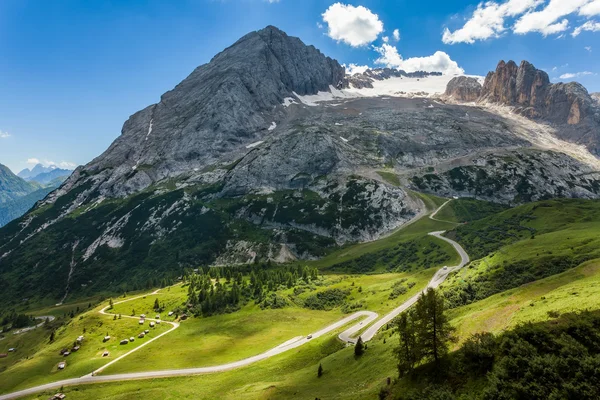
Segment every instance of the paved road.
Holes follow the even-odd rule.
[[[52,321],[56,318],[53,316],[36,316],[35,319],[41,320],[43,321],[34,326],[24,328],[11,332],[15,335],[30,331],[37,328],[42,326],[47,321],[45,320]],[[0,333],[2,333],[1,329]]]
[[[451,273],[465,266],[469,261],[468,255],[459,244],[443,236],[444,231],[429,232],[429,234],[449,243],[455,248],[461,258],[459,265],[451,267],[445,267],[436,272],[425,289],[412,297],[370,326],[373,321],[377,320],[378,314],[371,311],[358,311],[316,332],[312,333],[310,338],[299,336],[263,353],[238,361],[216,366],[193,368],[107,375],[96,375],[109,366],[179,327],[177,322],[162,321],[172,324],[173,328],[144,343],[136,348],[87,375],[77,378],[68,379],[34,387],[4,395],[0,395],[0,400],[9,400],[47,390],[55,389],[65,386],[93,383],[164,377],[182,376],[200,374],[220,372],[242,367],[272,357],[303,345],[310,341],[336,330],[357,319],[362,318],[360,322],[348,328],[338,336],[344,342],[354,343],[356,334],[365,327],[369,326],[360,336],[366,341],[370,341],[379,330],[401,313],[413,305],[418,299],[421,293],[430,288],[437,288],[447,277]],[[146,296],[142,295],[137,297],[121,301],[113,304],[118,304]],[[112,315],[105,312],[108,306],[99,311],[105,315]],[[448,201],[436,210],[430,217],[434,216]],[[140,317],[124,316],[123,317],[138,319]],[[150,294],[159,294],[158,289]]]

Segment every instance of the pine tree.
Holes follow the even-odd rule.
[[[160,309],[160,307],[159,303],[158,298],[156,298],[154,303],[154,307],[153,307],[155,311]]]
[[[362,338],[363,337],[359,337],[357,341],[354,349],[354,353],[356,357],[360,357],[364,352],[364,344]]]
[[[50,340],[50,343],[54,342],[55,338],[55,331],[52,331],[50,335],[49,342]]]
[[[113,309],[113,305],[114,306],[112,298],[110,298],[109,301],[109,309]]]
[[[317,376],[320,378],[323,374],[323,368],[321,364],[319,364]]]
[[[454,328],[451,326],[447,317],[444,313],[445,309],[444,300],[442,296],[433,288],[429,288],[426,292],[422,294],[416,304],[414,312],[416,332],[418,343],[418,347],[423,357],[431,359],[438,364],[440,359],[448,352],[448,344],[453,338]]]
[[[398,359],[398,370],[401,377],[412,372],[416,364],[420,361],[421,357],[419,349],[417,345],[416,329],[414,320],[411,312],[406,312],[401,314],[397,321],[397,327],[399,335],[399,345],[396,350],[396,354]]]

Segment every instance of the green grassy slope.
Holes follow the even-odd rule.
[[[508,206],[503,205],[480,200],[465,198],[460,198],[452,201],[442,208],[436,215],[436,219],[455,222],[459,223],[475,221],[492,215],[508,209]]]
[[[451,233],[465,248],[473,258],[482,257],[472,263],[465,269],[448,280],[443,286],[446,296],[452,307],[467,304],[524,284],[560,273],[600,256],[600,201],[558,200],[524,205],[469,224],[461,226]]]

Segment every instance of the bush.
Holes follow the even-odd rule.
[[[310,296],[305,299],[303,307],[316,310],[330,310],[336,307],[340,306],[344,303],[346,298],[349,294],[351,290],[344,290],[335,288],[337,289],[328,289]]]

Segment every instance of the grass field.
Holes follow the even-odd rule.
[[[594,260],[585,263],[574,269],[503,292],[471,304],[451,310],[449,315],[458,330],[458,336],[463,339],[476,332],[488,331],[496,333],[510,328],[520,323],[542,321],[553,317],[551,315],[587,309],[592,310],[600,308],[600,260]]]
[[[397,372],[392,352],[393,344],[388,340],[385,345],[381,339],[370,342],[367,352],[360,359],[355,359],[352,347],[345,348],[333,335],[317,339],[302,347],[241,369],[215,374],[176,378],[169,378],[89,385],[64,389],[69,399],[115,399],[119,400],[158,397],[164,399],[213,399],[217,397],[221,399],[308,399],[319,398],[326,399],[357,399],[374,398],[388,376],[393,378]],[[30,398],[44,399],[56,391],[50,391]],[[324,375],[320,378],[316,377],[319,363],[324,367]]]
[[[238,360],[259,354],[298,336],[303,336],[320,329],[344,317],[339,307],[330,311],[310,310],[296,305],[276,310],[268,309],[262,310],[251,301],[239,311],[231,314],[218,315],[204,318],[192,318],[182,322],[181,326],[163,339],[149,345],[145,351],[136,353],[107,368],[102,374],[217,365]],[[311,291],[306,291],[298,296],[299,301],[326,290],[339,289],[351,291],[347,302],[360,304],[361,308],[382,314],[389,311],[422,289],[434,274],[435,269],[411,273],[346,276],[327,275],[320,286]],[[162,303],[162,294],[155,294],[114,306],[114,311],[118,312],[120,306],[125,310],[135,308],[149,314],[156,297]],[[402,280],[413,285],[408,291],[394,299],[390,299],[394,284]],[[279,294],[291,296],[294,289],[287,289]],[[183,293],[185,288],[173,288],[172,293]],[[181,296],[179,302],[185,301],[185,297]]]
[[[4,352],[8,347],[16,347],[17,351],[6,358],[0,360],[0,366],[3,370],[0,376],[0,393],[8,392],[57,380],[81,376],[91,372],[97,368],[171,327],[170,325],[163,324],[152,329],[146,324],[142,329],[136,320],[123,318],[115,320],[109,316],[103,316],[97,313],[98,307],[67,322],[55,331],[55,342],[49,343],[50,330],[42,327],[20,335],[14,335],[8,332],[6,339],[0,341],[0,352]],[[66,348],[70,350],[78,336],[84,335],[84,340],[79,351],[72,353],[66,357],[60,355],[60,350]],[[144,329],[150,329],[150,333],[143,339],[138,339],[137,335]],[[126,345],[119,345],[119,341],[134,336],[135,341]],[[66,361],[67,367],[61,371],[57,366],[60,361]],[[108,334],[112,339],[104,344],[103,339]],[[103,351],[109,351],[110,355],[106,357],[102,357]]]
[[[562,273],[589,260],[600,258],[600,202],[592,201],[562,200],[536,203],[515,208],[467,226],[461,226],[451,233],[466,249],[470,255],[484,255],[479,260],[475,260],[465,269],[450,278],[442,286],[451,307],[465,305],[522,285]]]

